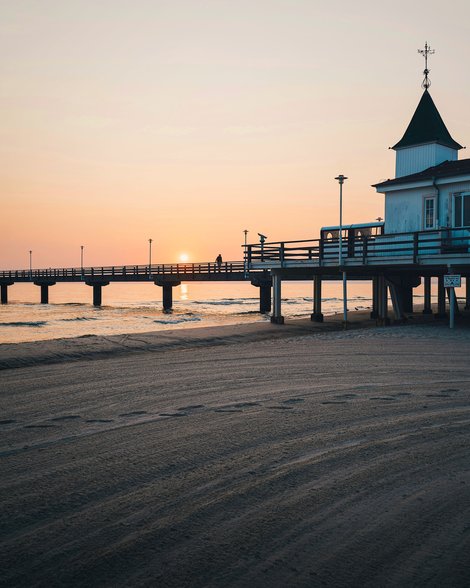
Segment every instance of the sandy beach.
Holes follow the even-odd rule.
[[[1,418],[1,586],[295,587],[300,586],[468,586],[470,582],[470,362],[470,328],[449,330],[444,323],[341,330],[334,323],[317,326],[307,321],[283,326],[260,324],[112,337],[92,337],[0,346]]]

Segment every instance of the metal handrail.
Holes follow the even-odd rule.
[[[26,269],[0,270],[0,278],[24,278],[31,277],[36,278],[91,277],[149,276],[153,277],[173,275],[232,274],[243,274],[246,270],[244,261],[227,261],[220,264],[213,262],[176,263],[164,263],[148,265],[100,266],[86,267]]]
[[[366,259],[400,255],[413,257],[415,264],[419,255],[442,255],[443,252],[447,253],[452,252],[452,247],[470,253],[470,227],[435,229],[410,233],[393,233],[369,236],[341,237],[341,247],[347,258],[362,256]],[[320,239],[281,242],[266,244],[255,244],[247,246],[247,253],[248,263],[259,262],[278,262],[282,264],[290,260],[333,260],[338,258],[339,238],[326,240]]]

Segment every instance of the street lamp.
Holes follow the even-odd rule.
[[[339,229],[339,269],[341,270],[343,264],[342,259],[342,232],[343,228],[342,213],[342,189],[344,181],[349,178],[340,173],[335,179],[339,184],[339,191],[340,199],[339,206],[340,210]],[[343,291],[343,324],[346,329],[347,323],[347,290],[346,273],[343,267],[342,271]]]
[[[244,276],[246,279],[247,273],[247,235],[249,231],[245,229],[243,232],[244,232]]]
[[[83,263],[84,249],[84,245],[79,246],[81,247],[81,272],[83,275]]]
[[[30,276],[32,279],[32,250],[29,250],[29,258],[30,272]]]
[[[148,239],[149,245],[149,280],[150,278],[151,273],[152,257],[152,241],[154,241],[150,238]]]

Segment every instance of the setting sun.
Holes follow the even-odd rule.
[[[189,261],[189,255],[186,253],[181,253],[179,256],[179,260],[184,263]]]

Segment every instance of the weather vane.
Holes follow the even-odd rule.
[[[423,72],[425,77],[422,83],[422,87],[427,90],[430,87],[431,83],[430,79],[428,77],[429,71],[427,64],[428,55],[431,55],[435,53],[435,50],[432,50],[428,45],[426,41],[424,50],[419,49],[418,52],[419,53],[424,56],[425,62],[425,68]]]

